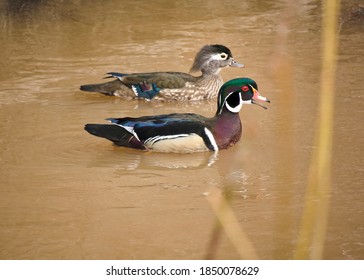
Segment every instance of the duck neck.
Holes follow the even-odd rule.
[[[221,70],[221,68],[217,68],[213,67],[215,68],[207,68],[201,69],[202,75],[203,76],[218,76],[218,78]]]
[[[203,89],[204,94],[205,94],[204,98],[208,99],[213,98],[215,98],[218,94],[220,88],[223,84],[223,81],[220,75],[210,74],[203,72],[202,71],[202,75],[197,78],[196,82],[196,86]]]
[[[220,149],[224,149],[233,145],[240,140],[242,131],[242,125],[240,119],[239,113],[233,113],[227,110],[224,110],[220,114],[215,115],[215,121],[216,119],[214,130],[215,136],[217,140],[217,144]]]

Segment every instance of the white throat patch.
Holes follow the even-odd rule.
[[[231,112],[235,113],[239,113],[242,107],[243,102],[240,91],[239,94],[239,104],[235,107],[231,107],[226,101],[228,97],[232,94],[234,93],[232,91],[226,98],[224,103],[225,103],[226,108]]]

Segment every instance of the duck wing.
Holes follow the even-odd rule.
[[[113,77],[118,79],[126,85],[132,87],[130,86],[136,85],[140,83],[146,82],[154,84],[161,89],[166,88],[181,88],[185,86],[186,82],[195,82],[197,78],[193,76],[186,73],[178,72],[159,72],[141,73],[125,74],[113,72],[109,72],[107,78]]]
[[[197,78],[193,76],[186,73],[178,72],[159,72],[141,73],[125,74],[113,72],[109,72],[107,78],[116,78],[120,81],[125,85],[133,90],[136,96],[151,100],[160,90],[165,89],[177,89],[185,87],[187,82],[195,82]]]

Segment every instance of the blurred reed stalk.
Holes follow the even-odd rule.
[[[218,222],[213,233],[209,248],[207,252],[206,259],[212,259],[216,248],[211,247],[216,245],[216,240],[218,240],[221,232],[221,227],[239,254],[241,259],[258,259],[258,256],[255,250],[253,245],[250,241],[247,235],[244,231],[230,206],[230,204],[227,198],[230,196],[226,193],[215,187],[214,186],[211,192],[207,199],[213,211],[216,216]]]
[[[325,0],[323,8],[322,41],[322,64],[320,84],[320,92],[319,113],[315,139],[315,149],[310,164],[303,215],[300,229],[296,251],[294,259],[322,259],[323,256],[329,213],[331,186],[331,178],[330,174],[331,170],[332,148],[333,120],[335,80],[335,75],[337,63],[336,59],[337,55],[338,13],[340,4],[340,0]]]

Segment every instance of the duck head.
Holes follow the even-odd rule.
[[[268,108],[256,101],[261,101],[270,103],[270,100],[265,97],[261,96],[258,91],[258,87],[255,81],[249,78],[237,78],[227,82],[223,84],[219,91],[217,102],[218,102],[216,115],[220,115],[225,111],[233,113],[239,113],[241,109],[243,104],[254,104],[266,109]]]
[[[203,73],[211,74],[209,73],[215,74],[219,73],[220,69],[226,67],[244,67],[244,65],[239,63],[235,61],[230,50],[226,47],[222,45],[206,45],[200,49],[200,50],[196,55],[193,65],[189,71],[192,72],[200,71]]]

